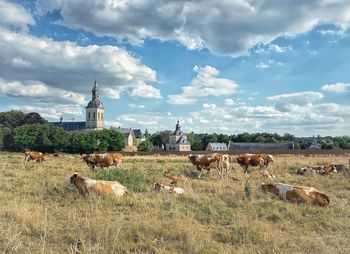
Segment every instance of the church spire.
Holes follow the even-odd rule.
[[[99,99],[99,93],[97,85],[97,82],[95,78],[94,85],[92,91],[92,99],[93,101],[97,99]]]

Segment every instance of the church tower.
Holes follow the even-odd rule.
[[[92,90],[92,99],[85,108],[86,108],[86,128],[91,129],[103,129],[104,127],[104,108],[102,103],[99,98],[99,91],[98,89],[96,79]]]

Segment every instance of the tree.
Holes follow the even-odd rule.
[[[165,145],[164,146],[169,142],[169,136],[171,132],[172,131],[159,131],[161,132],[157,132],[151,135],[150,140],[153,144],[155,146],[163,147],[161,146]]]
[[[144,135],[144,137],[148,140],[149,140],[151,136],[147,129],[146,128]]]
[[[24,112],[13,110],[5,112],[0,112],[0,124],[4,125],[3,126],[12,128],[21,125],[25,116]]]
[[[52,152],[62,150],[64,150],[67,140],[67,136],[63,129],[54,126],[50,124],[26,124],[17,127],[12,130],[4,139],[4,144],[5,148],[15,151],[19,151],[34,150],[45,152]]]
[[[142,141],[137,147],[138,151],[145,152],[147,152],[152,151],[153,147],[153,143],[149,140],[144,140],[146,141]]]
[[[21,125],[26,124],[43,124],[48,122],[40,116],[40,114],[33,112],[31,113],[26,114],[21,122]]]
[[[190,143],[191,145],[191,149],[195,151],[198,150],[202,150],[202,149],[203,146],[202,141],[198,134],[196,134],[192,132],[187,135],[187,139]]]

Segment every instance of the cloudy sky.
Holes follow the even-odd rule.
[[[91,90],[96,74],[106,112],[106,128],[111,125],[145,129],[151,131],[173,129],[179,116],[184,131],[235,134],[245,132],[266,132],[289,133],[299,136],[326,135],[350,135],[350,0],[128,0],[0,0],[0,111],[16,109],[26,112],[37,111],[49,121],[58,120],[61,116],[66,120],[85,120],[84,108],[91,97]]]

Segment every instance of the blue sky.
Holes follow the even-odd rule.
[[[146,129],[152,132],[159,130],[173,129],[179,116],[184,131],[235,134],[245,132],[276,132],[280,134],[289,133],[299,136],[326,135],[348,135],[350,124],[350,15],[350,2],[340,0],[335,1],[325,0],[295,1],[234,0],[230,1],[209,0],[185,1],[115,0],[15,0],[0,0],[0,110],[18,109],[26,112],[37,111],[49,121],[55,121],[62,116],[64,120],[84,120],[85,106],[90,99],[95,72],[106,112],[106,127],[117,126]]]

